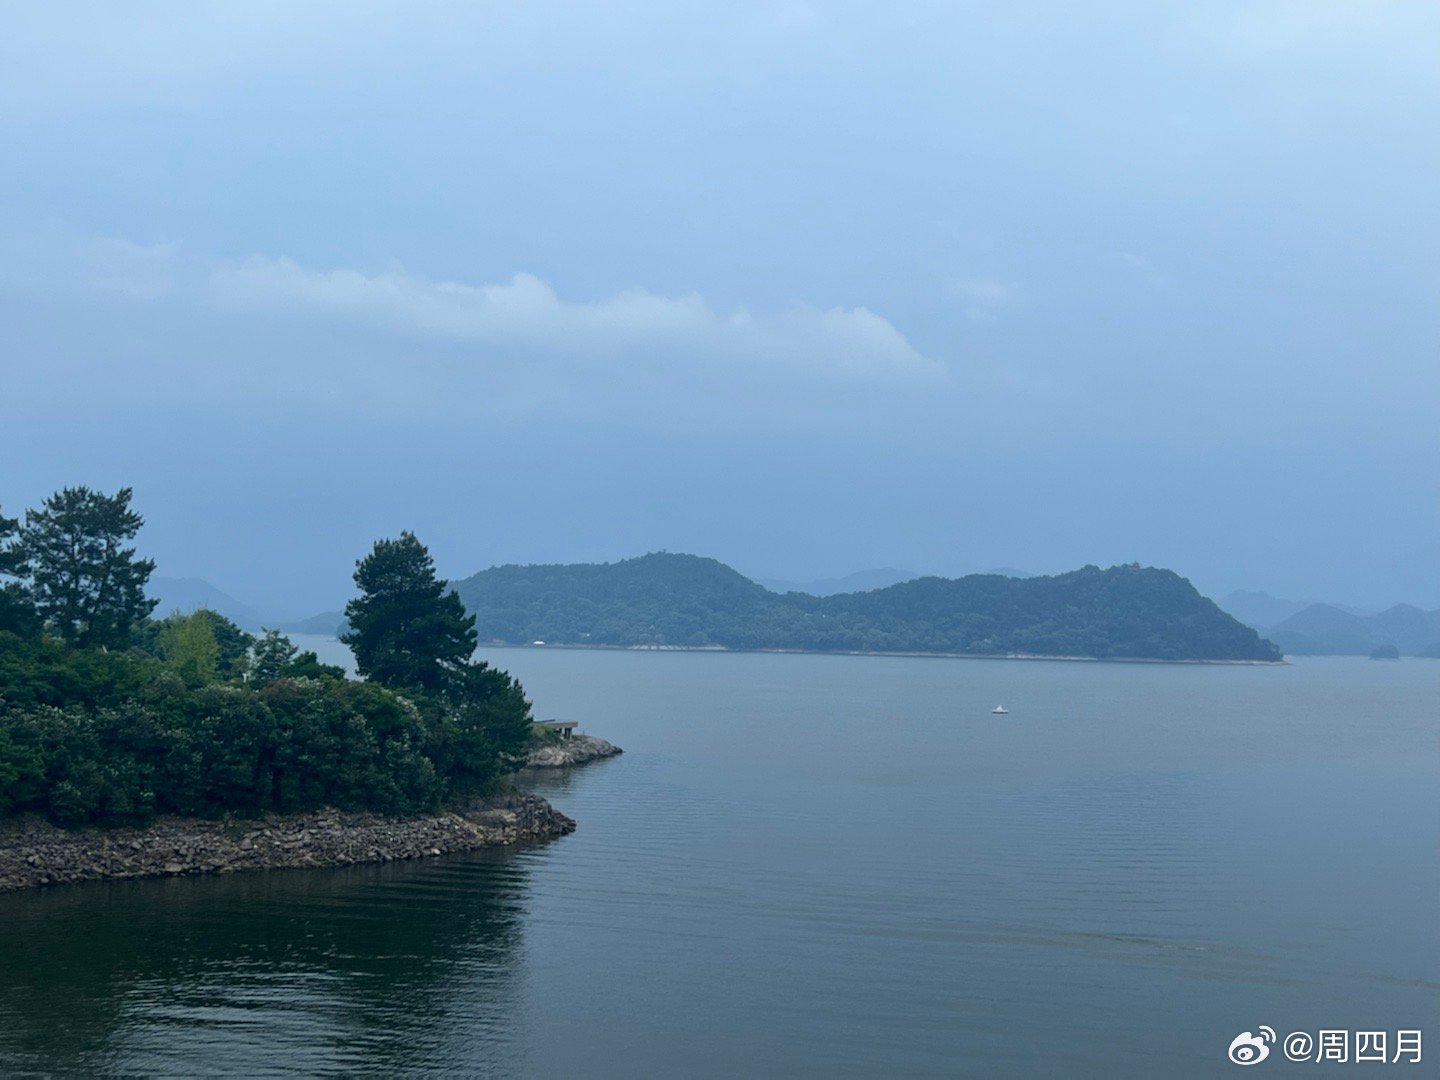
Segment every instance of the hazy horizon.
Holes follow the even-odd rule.
[[[1400,602],[1439,607],[1440,208],[1431,189],[1440,166],[1440,7],[1273,2],[1251,4],[837,5],[774,3],[497,7],[441,2],[416,11],[371,4],[59,5],[11,10],[0,46],[0,123],[11,162],[0,178],[0,370],[0,508],[12,516],[63,485],[132,486],[158,575],[201,578],[257,608],[299,618],[344,602],[354,562],[375,539],[413,529],[452,579],[501,563],[611,561],[661,549],[713,556],[750,576],[805,581],[890,565],[949,576],[1005,565],[1042,573],[1136,561],[1175,570],[1217,599],[1235,588],[1378,609]]]
[[[157,587],[172,583],[196,583],[215,590],[248,609],[252,615],[262,621],[298,622],[317,615],[340,611],[353,593],[352,589],[336,597],[333,602],[302,610],[272,607],[256,601],[244,592],[228,588],[200,575],[171,576],[158,567],[153,577]],[[1432,605],[1404,598],[1382,604],[1355,604],[1325,596],[1277,596],[1262,589],[1210,589],[1192,579],[1199,591],[1228,610],[1224,602],[1233,594],[1249,594],[1273,600],[1304,605],[1317,604],[1336,607],[1352,614],[1370,615],[1401,604],[1426,609]],[[714,558],[768,589],[779,592],[790,590],[809,591],[808,585],[837,586],[851,578],[864,579],[896,568],[865,568],[827,578],[783,579],[748,572],[718,556],[699,556]],[[948,574],[928,571],[907,571],[895,581],[931,576],[962,577],[971,574],[1001,573],[1012,577],[1017,568],[977,568]],[[884,587],[886,583],[862,583],[842,588],[827,588],[818,593],[823,596],[838,591],[857,592]],[[1081,568],[1077,566],[1033,572],[1021,571],[1019,576],[1041,576],[1059,574]],[[455,582],[503,564],[493,564],[467,572],[448,575],[448,581]],[[167,593],[167,588],[151,589],[152,596]],[[576,560],[582,563],[613,562],[618,560]],[[1241,617],[1241,621],[1256,625],[1252,619]],[[188,611],[197,604],[181,605]]]

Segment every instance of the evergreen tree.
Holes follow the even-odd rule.
[[[435,753],[449,786],[448,795],[461,797],[482,793],[497,776],[521,766],[531,737],[533,720],[531,705],[518,681],[508,674],[482,662],[468,664],[447,695],[439,725]]]
[[[287,636],[276,630],[265,629],[262,637],[252,645],[250,664],[250,682],[259,687],[264,687],[287,675],[287,670],[297,657],[298,649]]]
[[[26,561],[18,540],[19,521],[0,514],[0,632],[9,632],[22,635],[33,635],[40,627],[30,593],[23,580],[26,575]]]
[[[135,548],[124,546],[143,525],[143,518],[130,509],[131,488],[122,488],[112,497],[85,487],[63,489],[46,500],[41,510],[27,512],[19,544],[32,577],[34,603],[42,619],[67,643],[82,646],[117,646],[127,643],[132,628],[148,616],[156,602],[145,597],[144,587],[155,565],[152,560],[136,558]]]
[[[384,686],[399,689],[442,691],[453,688],[462,677],[477,643],[473,617],[467,614],[458,596],[436,576],[433,561],[426,547],[410,532],[403,532],[399,539],[378,541],[369,555],[358,563],[354,578],[361,595],[347,603],[345,612],[350,628],[340,639],[353,649],[359,672]]]

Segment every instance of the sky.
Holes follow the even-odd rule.
[[[1429,2],[758,3],[243,2],[9,6],[0,40],[0,504],[11,515],[64,485],[131,486],[147,523],[138,541],[166,576],[199,576],[262,610],[293,618],[343,604],[354,563],[376,538],[414,530],[450,578],[505,562],[606,561],[661,549],[714,556],[749,574],[801,581],[887,565],[949,576],[1004,565],[1041,573],[1135,561],[1176,569],[1212,596],[1239,588],[1375,608],[1402,601],[1440,607],[1440,6]]]

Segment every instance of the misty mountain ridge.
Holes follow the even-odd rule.
[[[1330,604],[1313,604],[1292,615],[1265,631],[1266,635],[1286,652],[1295,654],[1368,655],[1380,646],[1393,645],[1404,655],[1433,655],[1440,646],[1440,611],[1424,611],[1410,604],[1398,604],[1374,615],[1361,615]]]
[[[345,614],[341,611],[328,611],[297,620],[282,621],[272,627],[287,634],[306,634],[332,636],[337,636],[344,631],[346,623]]]
[[[1235,590],[1217,602],[1221,608],[1245,624],[1262,631],[1281,622],[1310,606],[1310,601],[1297,601],[1275,597],[1265,592],[1256,590]]]
[[[477,621],[479,638],[495,642],[839,651],[1046,655],[1173,660],[1279,660],[1280,651],[1197,592],[1189,581],[1170,571],[1133,565],[1102,569],[1092,566],[1060,575],[1026,578],[975,574],[956,579],[924,577],[865,592],[817,596],[801,593],[776,594],[715,559],[659,552],[611,564],[502,565],[451,583]]]
[[[1434,655],[1440,651],[1440,611],[1426,611],[1412,604],[1399,603],[1379,612],[1365,611],[1347,605],[1280,599],[1262,591],[1236,590],[1219,602],[1222,608],[1281,647],[1285,652],[1298,655],[1369,655],[1376,649],[1393,644],[1402,655]]]
[[[1257,590],[1235,590],[1217,602],[1221,608],[1234,616],[1242,622],[1263,632],[1319,602],[1312,600],[1295,600],[1276,597],[1266,592]],[[1353,615],[1364,616],[1375,614],[1375,609],[1367,610],[1350,605],[1331,602],[1325,605]]]
[[[268,628],[288,633],[338,635],[344,624],[343,611],[326,612],[297,620],[275,619],[200,578],[176,578],[156,575],[151,577],[146,587],[147,596],[158,601],[153,613],[154,618],[162,618],[176,612],[188,614],[202,607],[224,616],[246,631],[257,633]]]
[[[1398,604],[1372,615],[1347,606],[1285,599],[1259,590],[1235,590],[1218,603],[1220,609],[1288,653],[1298,655],[1368,655],[1377,647],[1393,643],[1403,655],[1435,655],[1440,652],[1440,612],[1426,611],[1409,604]],[[154,613],[158,618],[175,611],[188,612],[206,606],[254,633],[267,626],[288,633],[336,636],[344,629],[343,611],[328,611],[297,620],[275,620],[203,579],[154,576],[146,589],[159,602]],[[729,572],[721,577],[734,585],[734,578],[770,594],[801,593],[818,600],[890,589],[916,580],[955,581],[893,568],[866,569],[843,577],[797,582],[766,578],[750,579],[715,560],[705,560]],[[998,576],[1024,580],[1035,576],[1012,568],[997,568],[986,573],[967,577]],[[559,640],[553,635],[517,636],[516,641]],[[455,582],[457,588],[480,574]],[[578,566],[615,565],[621,564],[573,564]]]
[[[226,617],[246,631],[258,632],[267,621],[259,611],[200,578],[177,578],[152,575],[146,585],[146,592],[149,597],[158,601],[153,613],[155,618],[162,618],[174,612],[187,614],[201,608],[206,608]]]

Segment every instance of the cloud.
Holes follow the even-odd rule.
[[[240,317],[258,328],[284,333],[287,325],[361,330],[417,346],[410,355],[424,355],[424,346],[470,346],[473,365],[497,375],[508,367],[545,368],[555,377],[583,371],[612,376],[627,370],[638,377],[665,372],[707,387],[768,374],[785,383],[924,384],[949,375],[947,365],[918,351],[891,321],[863,306],[822,308],[798,303],[770,311],[717,311],[698,293],[667,295],[636,287],[593,300],[566,299],[538,275],[522,272],[495,283],[436,281],[399,269],[373,274],[351,269],[310,269],[286,257],[253,256],[233,261],[206,259],[169,242],[139,243],[121,237],[87,237],[61,225],[4,228],[0,221],[0,290],[38,298],[67,296],[83,304],[99,298],[122,305],[165,306],[203,318]]]
[[[1018,295],[1018,289],[1014,284],[993,279],[974,278],[951,281],[946,290],[949,295],[962,301],[964,314],[972,322],[979,323],[991,321],[1000,310],[1014,303]]]
[[[528,423],[540,416],[578,422],[591,417],[681,431],[722,423],[730,431],[859,423],[903,401],[935,400],[937,390],[967,392],[974,379],[918,351],[888,319],[862,306],[823,308],[805,304],[719,311],[696,292],[669,296],[637,287],[590,299],[567,298],[534,273],[488,283],[432,280],[399,268],[381,272],[310,268],[292,259],[261,256],[219,261],[172,243],[89,236],[57,222],[10,226],[0,219],[0,303],[17,299],[26,310],[84,313],[68,320],[75,334],[55,332],[55,364],[33,366],[33,388],[61,376],[121,396],[144,385],[147,399],[265,402],[264,409],[463,423],[481,417],[503,423]]]
[[[390,331],[418,339],[518,348],[536,353],[587,360],[626,358],[757,363],[846,378],[931,377],[944,373],[943,365],[919,353],[887,319],[863,307],[822,309],[801,305],[761,315],[742,309],[726,314],[716,312],[696,293],[670,297],[634,287],[596,301],[566,300],[535,274],[519,273],[502,283],[480,284],[434,281],[400,271],[372,274],[347,269],[310,270],[289,259],[256,257],[212,267],[204,284],[205,301],[232,312],[313,317]]]

